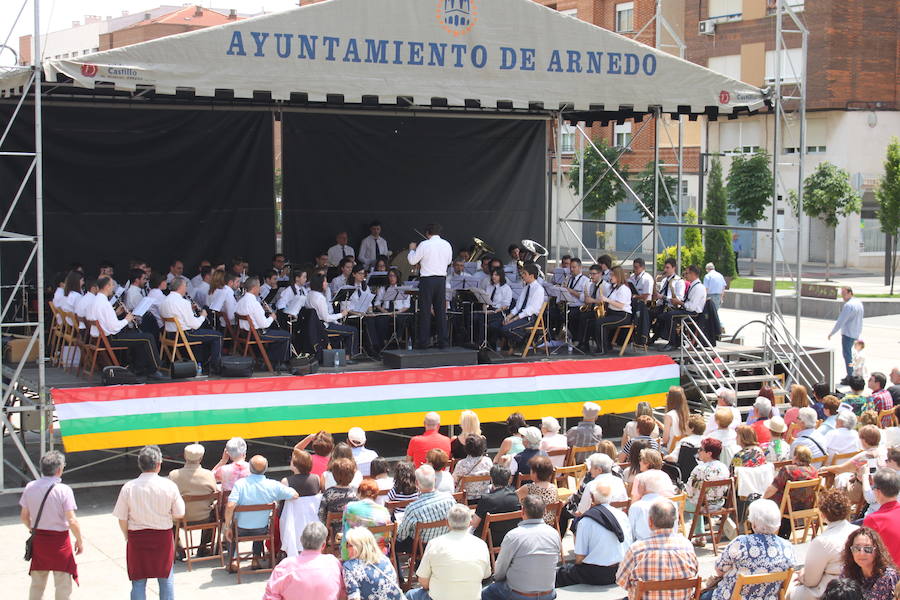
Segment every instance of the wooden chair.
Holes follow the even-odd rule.
[[[328,533],[326,540],[326,544],[324,552],[333,554],[340,559],[340,541],[339,536],[342,532],[342,524],[343,512],[333,512],[329,511],[326,516],[326,526]]]
[[[388,551],[388,555],[396,573],[398,580],[401,584],[402,578],[397,560],[396,547],[396,539],[398,526],[397,523],[390,523],[390,524],[379,526],[366,526],[378,541],[379,537],[383,540],[383,545]]]
[[[560,539],[562,542],[562,534],[560,528],[560,518],[563,507],[563,502],[558,501],[549,504],[546,506],[545,511],[551,513],[553,517],[553,521],[552,525],[560,535]],[[560,561],[565,562],[562,545],[560,543]]]
[[[76,354],[81,351],[82,342],[79,331],[79,319],[74,313],[61,310],[59,312],[62,317],[62,321],[60,335],[61,342],[60,349],[59,366],[62,366],[65,372],[69,372],[72,369],[78,370],[78,366],[75,359]],[[68,354],[63,358],[63,351],[67,348],[69,349]]]
[[[598,445],[590,445],[588,446],[574,446],[569,448],[569,453],[565,462],[565,466],[573,466],[579,463],[583,463],[586,456],[598,452]]]
[[[237,325],[235,329],[235,353],[247,356],[251,347],[254,347],[261,357],[267,369],[271,373],[275,373],[267,352],[264,345],[271,342],[261,340],[257,330],[251,318],[247,315],[236,314]],[[246,330],[241,327],[241,323],[246,323],[249,329]]]
[[[792,464],[793,461],[789,459],[790,460],[779,461],[775,462],[774,465],[776,473],[777,475],[778,470],[787,465]]]
[[[218,311],[209,310],[209,322],[213,324],[213,330],[220,331],[223,335],[223,352],[229,343],[233,351],[235,337],[234,330],[229,318],[225,314]],[[224,325],[220,325],[220,323],[224,323]]]
[[[737,525],[738,520],[734,478],[706,481],[702,483],[699,496],[700,502],[693,513],[693,517],[687,537],[691,540],[708,535],[711,537],[714,553],[717,554],[719,541],[723,528],[722,523],[730,516]],[[709,490],[725,486],[724,504],[722,508],[714,510],[709,507],[707,500]],[[708,533],[700,529],[700,520],[705,516],[709,529]],[[721,520],[718,529],[714,526],[713,517],[717,517]]]
[[[423,532],[429,529],[444,528],[448,528],[449,526],[447,519],[430,522],[417,522],[413,539],[412,546],[408,561],[408,576],[406,581],[407,585],[411,585],[415,577],[415,571],[417,563],[421,560],[427,542],[423,541],[422,536]]]
[[[797,433],[801,430],[801,424],[797,421],[793,421],[789,427],[784,437],[784,440],[789,443],[793,442]]]
[[[580,489],[581,484],[586,475],[587,471],[587,466],[583,463],[575,466],[560,467],[555,469],[554,478],[558,489],[565,489],[576,490]],[[568,480],[571,476],[574,480],[574,486],[570,487]]]
[[[239,547],[240,542],[268,542],[264,548],[264,557],[267,556],[269,563],[269,567],[254,570],[253,572],[270,572],[274,569],[275,563],[274,554],[276,550],[275,543],[275,530],[273,519],[276,503],[236,506],[234,510],[235,515],[240,512],[254,512],[265,511],[269,512],[267,533],[260,535],[239,536],[236,516],[232,520],[231,530],[232,538],[231,542],[234,547],[232,554],[229,558],[229,567],[233,567],[237,577],[237,583],[241,583],[241,560],[252,559],[252,552],[241,554]]]
[[[699,576],[694,578],[658,581],[638,581],[634,600],[643,600],[646,593],[651,592],[690,590],[693,589],[694,593],[692,597],[695,600],[699,600],[703,586],[702,578]]]
[[[790,541],[795,544],[806,542],[810,529],[813,530],[813,538],[817,535],[821,522],[821,517],[818,507],[819,501],[817,491],[822,481],[821,477],[805,481],[791,481],[786,484],[780,507],[783,518],[790,521]],[[794,510],[791,492],[810,488],[813,490],[813,503],[811,508]],[[796,520],[803,520],[803,536],[801,541],[797,541],[797,531]]]
[[[846,452],[848,453],[835,454],[831,455],[831,460],[827,464],[830,466],[834,466],[842,464],[847,461],[855,457],[855,456],[861,452],[859,451]]]
[[[491,525],[498,522],[513,521],[517,522],[523,520],[523,513],[521,509],[517,511],[502,513],[487,513],[482,526],[482,539],[488,546],[491,563],[491,569],[494,569],[496,557],[499,553],[500,549],[500,545],[494,543]]]
[[[619,325],[615,331],[612,338],[612,343],[614,346],[620,335],[624,331],[626,335],[625,339],[621,346],[619,353],[619,356],[623,356],[631,340],[635,330],[635,324]]]
[[[413,499],[407,499],[409,500],[390,501],[386,501],[385,506],[391,515],[392,519],[394,518],[394,514],[397,509],[403,509],[415,500]]]
[[[459,491],[452,494],[455,501],[459,504],[467,505],[465,491]]]
[[[617,508],[627,514],[630,507],[631,501],[630,499],[626,499],[628,500],[614,502],[610,502],[610,506]]]
[[[555,457],[563,457],[562,462],[563,467],[569,454],[569,448],[561,448],[547,451],[547,455],[551,460],[552,462]]]
[[[780,582],[781,586],[776,600],[784,600],[787,589],[795,570],[790,569],[781,572],[756,575],[750,575],[738,574],[733,591],[731,596],[731,600],[741,600],[744,596],[742,590],[744,586],[758,585],[763,584]],[[770,596],[773,600],[777,597]]]
[[[669,452],[673,452],[675,448],[679,441],[687,436],[673,436],[670,442],[668,449]],[[690,474],[683,474],[686,479]]]
[[[823,455],[823,456],[812,458],[809,465],[819,468],[824,466],[828,463],[829,455]]]
[[[164,367],[171,373],[172,366],[181,356],[183,351],[185,352],[189,361],[198,363],[192,350],[192,346],[201,345],[202,341],[189,342],[177,318],[171,317],[163,317],[164,326],[160,334],[160,358],[163,363],[168,362],[170,367]],[[168,324],[174,324],[176,331],[167,331],[165,327]]]
[[[96,367],[98,355],[102,354],[108,359],[110,364],[114,366],[121,366],[115,354],[118,351],[126,351],[127,347],[115,347],[111,345],[107,337],[96,320],[85,320],[88,330],[88,343],[85,344],[85,350],[86,354],[83,370],[89,379],[91,378]],[[94,336],[90,331],[97,330],[98,335]],[[91,366],[87,369],[88,364]]]
[[[671,497],[670,500],[678,505],[679,526],[681,533],[687,537],[687,531],[685,515],[686,509],[686,501],[687,497],[685,492],[681,493]]]
[[[49,352],[50,361],[52,365],[57,365],[59,358],[59,346],[61,331],[61,315],[59,309],[50,301],[47,302],[51,312],[51,320],[47,345]]]
[[[186,556],[187,568],[191,572],[193,563],[219,559],[222,567],[226,567],[222,552],[221,535],[221,521],[215,516],[210,523],[190,524],[183,518],[175,520],[176,538],[181,540],[181,533],[184,533],[182,546]],[[192,557],[192,551],[203,547],[199,543],[195,546],[193,535],[195,531],[212,531],[210,554],[204,557]],[[220,496],[219,491],[202,495],[181,495],[185,503],[196,502],[205,502],[209,503],[212,516],[217,515],[218,511],[217,503]]]
[[[898,426],[898,419],[893,409],[885,410],[879,412],[879,418],[878,422],[880,428],[894,427]]]
[[[474,500],[469,498],[469,491],[468,484],[473,483],[477,483],[490,482],[492,477],[488,474],[484,475],[470,475],[461,477],[458,483],[459,490],[465,494],[466,504],[472,506]],[[476,503],[477,499],[475,499]]]
[[[544,316],[549,303],[545,300],[541,307],[534,323],[531,327],[526,328],[529,332],[529,336],[521,354],[522,359],[526,357],[530,350],[534,349],[536,351],[534,344],[535,338],[538,332],[540,332],[546,356],[549,356],[549,350],[547,329]]]
[[[519,488],[523,485],[527,483],[535,481],[534,475],[530,473],[529,474],[517,473],[514,481],[514,485],[515,489]]]

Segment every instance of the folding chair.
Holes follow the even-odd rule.
[[[894,427],[898,426],[898,420],[895,414],[893,408],[888,410],[884,410],[879,412],[879,419],[878,423],[880,428]]]
[[[555,469],[554,477],[559,493],[567,490],[570,496],[572,491],[580,489],[581,484],[587,472],[587,466],[583,462],[582,464],[565,467],[559,467]],[[569,487],[569,476],[574,479],[574,486]]]
[[[381,541],[379,545],[383,545],[388,551],[389,558],[394,568],[400,584],[402,579],[397,559],[396,550],[396,539],[398,526],[397,523],[388,523],[390,524],[379,526],[366,526],[376,539]]]
[[[678,506],[678,516],[680,532],[687,537],[685,514],[686,510],[686,501],[687,497],[685,492],[671,497],[670,500]]]
[[[547,454],[555,466],[559,467],[564,466],[569,453],[568,448],[561,448],[547,451]],[[557,465],[557,462],[552,459],[562,456],[561,464]]]
[[[785,571],[774,573],[755,575],[750,575],[738,574],[733,591],[731,596],[731,600],[741,600],[743,597],[743,587],[747,586],[764,584],[769,583],[781,583],[780,590],[778,593],[777,600],[784,600],[787,589],[795,570],[789,569]],[[774,600],[775,596],[768,596]]]
[[[110,365],[117,366],[121,366],[115,353],[118,351],[126,351],[127,347],[115,347],[111,345],[107,337],[99,325],[97,321],[85,319],[85,322],[88,329],[88,341],[85,345],[85,351],[90,357],[90,361],[85,355],[84,370],[88,378],[91,378],[96,367],[98,354],[102,354],[108,358]],[[97,331],[98,335],[94,337],[92,333],[93,329]],[[88,364],[90,364],[90,368],[86,369]]]
[[[326,540],[326,544],[324,552],[333,554],[340,559],[340,541],[339,536],[342,532],[342,524],[343,512],[329,512],[327,514],[325,523],[328,533]]]
[[[549,512],[553,517],[553,522],[551,526],[560,534],[560,540],[562,543],[562,534],[560,528],[560,518],[563,507],[563,503],[559,501],[548,504],[545,509],[545,512]],[[560,543],[560,561],[565,562],[562,545]]]
[[[632,338],[636,327],[633,323],[630,324],[617,326],[612,338],[612,345],[615,346],[616,342],[619,338],[620,334],[624,331],[626,335],[625,339],[620,348],[619,356],[623,356]]]
[[[632,500],[628,499],[623,501],[610,502],[610,506],[614,507],[622,511],[627,514],[630,507],[631,501]]]
[[[413,539],[411,551],[408,558],[408,576],[406,580],[407,585],[411,585],[416,576],[415,575],[416,564],[421,560],[427,542],[423,542],[422,537],[422,533],[428,529],[445,528],[449,527],[447,519],[430,522],[417,522]]]
[[[468,484],[475,483],[491,482],[491,476],[487,474],[485,475],[470,475],[461,477],[458,483],[459,490],[465,493],[466,504],[470,506],[473,504],[473,499],[469,499],[469,488]],[[474,499],[476,503],[478,499]]]
[[[394,518],[395,511],[398,509],[403,509],[415,500],[413,499],[407,499],[409,500],[389,501],[385,502],[385,506],[388,510],[392,518]]]
[[[242,542],[269,542],[264,547],[264,558],[267,554],[270,567],[254,570],[256,573],[270,572],[274,569],[275,563],[274,554],[276,550],[275,541],[275,532],[273,518],[276,503],[236,506],[234,510],[235,516],[232,520],[231,528],[232,536],[231,542],[234,547],[233,553],[229,557],[229,567],[234,567],[237,578],[237,582],[241,584],[241,560],[252,560],[252,552],[242,554],[238,545]],[[267,533],[261,535],[239,536],[236,514],[240,512],[258,512],[260,511],[268,511]]]
[[[212,519],[210,523],[189,524],[183,517],[175,521],[176,538],[181,539],[181,533],[184,532],[184,540],[182,546],[186,556],[187,568],[191,572],[193,563],[212,560],[220,560],[222,568],[226,566],[222,552],[221,535],[221,522],[218,518],[217,502],[220,496],[218,491],[202,495],[181,495],[185,503],[196,502],[209,502]],[[212,531],[210,554],[204,557],[192,557],[192,551],[203,547],[199,543],[195,546],[193,534],[196,530],[202,532],[207,530]]]
[[[487,513],[484,520],[481,538],[488,545],[492,571],[494,569],[496,558],[500,550],[500,543],[495,544],[493,538],[492,525],[499,522],[513,521],[518,522],[523,519],[523,514],[522,510],[503,513]]]
[[[61,340],[59,364],[67,372],[73,368],[77,371],[78,367],[76,363],[75,357],[81,345],[81,341],[79,337],[79,323],[78,318],[74,313],[61,310],[59,312],[62,317],[61,334]],[[68,353],[64,352],[68,347]]]
[[[50,354],[50,361],[52,365],[57,365],[59,358],[59,345],[61,333],[61,322],[62,318],[59,309],[50,301],[47,302],[51,312],[51,322],[47,344]]]
[[[264,345],[271,342],[261,340],[257,330],[251,318],[247,315],[235,314],[237,322],[237,326],[235,330],[235,352],[244,356],[248,355],[251,345],[257,351],[263,360],[266,367],[270,373],[275,373]],[[248,327],[246,330],[241,327],[241,323],[246,323]]]
[[[534,344],[536,334],[540,332],[545,353],[549,358],[549,349],[547,329],[544,317],[548,306],[548,301],[544,301],[538,313],[534,323],[531,327],[526,328],[530,333],[522,352],[521,357],[525,358],[532,349],[537,350]]]
[[[516,490],[523,485],[530,482],[534,482],[534,475],[530,473],[529,474],[517,473],[514,482],[514,486]]]
[[[569,448],[569,453],[565,462],[565,466],[573,466],[580,463],[583,463],[587,456],[598,451],[598,445],[591,445],[587,446],[574,446]]]
[[[783,518],[790,521],[790,541],[795,544],[805,543],[810,530],[814,539],[817,534],[821,521],[821,517],[818,507],[818,494],[814,492],[820,487],[822,481],[821,477],[805,481],[791,481],[786,484],[780,507]],[[806,509],[793,509],[792,491],[808,489],[814,489],[812,506]],[[796,520],[803,520],[803,536],[801,541],[797,542]]]
[[[201,345],[202,341],[189,342],[177,318],[171,317],[163,317],[164,327],[160,335],[160,357],[162,362],[168,361],[170,367],[164,367],[171,373],[172,367],[178,358],[180,358],[183,350],[187,355],[190,362],[198,363],[192,350],[192,346]],[[176,331],[168,331],[165,327],[168,324],[174,324]]]
[[[687,537],[692,541],[696,538],[708,535],[711,537],[714,553],[717,554],[719,539],[722,533],[723,527],[722,523],[730,516],[737,525],[738,517],[736,507],[735,487],[733,478],[707,481],[702,483],[699,496],[700,502],[693,513],[693,517]],[[720,487],[726,487],[724,496],[725,502],[722,508],[715,510],[711,509],[708,504],[708,491]],[[709,532],[701,530],[698,532],[700,521],[705,516],[709,528]],[[721,520],[718,529],[714,526],[713,520],[716,516]]]
[[[699,600],[702,590],[702,578],[698,576],[694,578],[658,581],[638,581],[634,600],[643,600],[645,594],[652,592],[694,590],[693,599]],[[659,597],[661,594],[657,594],[653,597]]]
[[[452,493],[452,495],[456,503],[466,505],[466,496],[465,491],[460,491]]]

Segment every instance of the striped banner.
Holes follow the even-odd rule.
[[[501,421],[516,409],[530,419],[551,415],[559,417],[579,415],[583,401],[597,402],[607,412],[632,412],[637,402],[645,399],[655,406],[662,405],[669,386],[679,384],[679,367],[666,356],[503,364],[284,377],[214,380],[128,386],[58,389],[50,390],[67,452],[243,437],[296,436],[321,430],[344,432],[355,426],[378,430],[420,426],[426,411],[439,411],[444,424],[457,424],[464,409],[476,410],[483,421]]]

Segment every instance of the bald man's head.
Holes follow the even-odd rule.
[[[249,462],[250,468],[252,474],[263,474],[267,470],[268,464],[267,460],[264,456],[260,455],[256,455],[251,458]]]

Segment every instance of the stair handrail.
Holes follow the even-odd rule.
[[[787,378],[802,384],[809,390],[817,383],[824,381],[824,374],[815,363],[810,355],[787,326],[780,312],[776,307],[776,311],[771,312],[766,316],[765,350],[788,370]]]
[[[693,364],[709,388],[714,389],[721,387],[735,391],[737,390],[737,382],[734,374],[691,315],[685,315],[682,320],[681,335],[681,360],[683,365],[686,359]],[[688,369],[688,375],[696,386],[693,376]],[[715,371],[719,371],[719,376],[714,375]],[[712,374],[714,379],[709,379]]]

